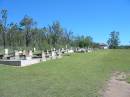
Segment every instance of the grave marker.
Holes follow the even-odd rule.
[[[56,55],[55,51],[52,51],[51,54],[52,59],[56,59]]]
[[[27,53],[29,54],[26,54],[26,60],[31,60],[33,55],[33,54],[31,50]]]
[[[20,59],[19,54],[19,53],[16,49],[15,52],[15,60],[19,60]]]
[[[8,53],[8,49],[5,49],[5,55],[6,55],[10,54]]]
[[[42,51],[42,61],[46,61],[46,59],[44,51]]]
[[[59,49],[57,53],[57,57],[60,58],[62,58],[62,53],[60,49]]]

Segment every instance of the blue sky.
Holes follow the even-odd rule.
[[[33,17],[34,20],[38,22],[38,26],[41,27],[46,26],[56,20],[58,20],[61,22],[62,26],[73,31],[75,35],[89,35],[93,37],[94,41],[99,42],[106,42],[109,36],[109,33],[114,30],[120,32],[120,38],[121,44],[130,44],[130,0],[0,0],[0,9],[4,8],[8,9],[8,22],[18,22],[22,19],[24,15],[28,15],[32,17]]]

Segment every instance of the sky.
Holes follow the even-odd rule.
[[[92,36],[95,42],[106,43],[109,37],[110,32],[115,31],[121,32],[120,33],[120,41],[123,46],[123,44],[125,45],[130,44],[130,0],[0,0],[0,9],[4,8],[8,10],[8,23],[14,22],[18,22],[26,15],[27,15],[33,18],[38,23],[38,27],[43,27],[49,25],[47,24],[52,24],[52,22],[58,20],[64,28],[66,28],[74,32],[74,35],[88,35]]]

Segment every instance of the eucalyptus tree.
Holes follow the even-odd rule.
[[[42,44],[44,47],[44,49],[50,49],[51,47],[50,43],[50,39],[51,37],[49,35],[48,28],[46,27],[42,27],[44,28],[40,29],[41,34],[42,38],[42,43],[44,44]]]
[[[114,49],[118,48],[120,42],[119,39],[119,32],[114,31],[110,33],[110,37],[107,42],[108,42],[109,47],[110,49]]]
[[[3,32],[2,30],[3,34],[2,32],[3,41],[3,45],[5,49],[6,44],[6,40],[5,42],[6,38],[6,32],[7,28],[6,30],[7,21],[7,17],[8,11],[6,9],[2,9],[1,13],[2,19]]]
[[[63,29],[58,21],[55,21],[55,23],[54,21],[52,25],[48,27],[48,31],[50,38],[50,43],[53,47],[57,47],[62,44],[60,43],[63,41],[61,41],[63,33],[64,33],[63,30]]]
[[[62,36],[63,38],[62,39],[62,43],[63,45],[72,46],[73,33],[71,30],[64,29],[64,32]]]
[[[75,38],[74,39],[73,33],[72,31],[65,29],[61,26],[60,22],[58,21],[53,22],[52,24],[46,27],[40,28],[37,27],[36,24],[32,18],[26,15],[23,18],[18,24],[16,23],[11,23],[8,27],[7,24],[7,15],[8,13],[6,9],[3,9],[1,12],[1,17],[2,15],[0,22],[0,45],[4,46],[5,49],[6,44],[8,47],[12,47],[16,48],[20,46],[24,48],[25,47],[30,48],[34,47],[40,49],[49,49],[54,47],[57,48],[65,47],[66,45],[69,46],[87,47],[91,46],[93,42],[91,37],[87,36],[88,37],[83,36],[79,36]]]
[[[7,36],[7,41],[8,39],[7,44],[9,47],[13,47],[14,49],[14,47],[25,46],[23,44],[24,38],[23,37],[23,33],[20,31],[19,26],[17,23],[11,23],[9,26]]]
[[[84,40],[84,43],[85,47],[92,47],[93,45],[93,40],[91,36],[86,36]]]
[[[25,33],[25,37],[26,43],[25,43],[27,48],[28,47],[29,47],[30,42],[31,38],[31,28],[33,27],[34,23],[33,19],[30,17],[26,15],[27,16],[23,16],[25,17],[21,20],[20,25],[22,26]]]
[[[77,47],[84,48],[92,47],[93,45],[93,40],[91,36],[87,36],[81,35],[83,36],[79,36],[75,37],[75,39],[73,43],[73,45]]]
[[[0,46],[4,45],[3,44],[3,36],[2,38],[3,33],[3,29],[2,20],[0,20]]]

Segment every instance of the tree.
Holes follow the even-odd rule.
[[[2,19],[3,32],[2,37],[3,35],[3,45],[5,49],[6,44],[5,39],[6,41],[5,37],[6,31],[7,17],[7,11],[8,10],[4,9],[1,11]]]
[[[88,36],[77,36],[79,37],[75,37],[75,41],[74,42],[76,47],[85,48],[92,47],[93,43],[93,41],[92,37]]]
[[[25,17],[21,20],[20,24],[23,28],[24,27],[25,34],[26,46],[27,47],[29,47],[31,35],[30,36],[31,32],[31,29],[34,23],[33,19],[30,17],[26,15],[27,16],[23,16]]]
[[[4,45],[3,44],[3,29],[2,20],[0,20],[0,46]]]
[[[10,48],[11,47],[15,48],[19,46],[23,46],[22,42],[23,43],[22,41],[24,41],[23,38],[23,34],[22,36],[23,33],[19,30],[19,26],[17,24],[13,23],[12,22],[9,26],[7,36],[7,41],[8,39],[7,44]]]
[[[95,42],[94,41],[92,47],[95,48],[100,48],[100,44]]]
[[[114,31],[110,33],[110,38],[109,38],[107,43],[108,43],[110,49],[114,49],[118,48],[120,42],[119,41],[119,32]]]
[[[50,45],[54,46],[52,47],[57,47],[62,44],[63,41],[62,41],[64,33],[63,29],[60,24],[60,22],[56,21],[55,23],[54,21],[52,25],[48,27],[48,32],[50,39],[49,37],[50,40],[49,41]]]
[[[92,47],[93,43],[93,40],[91,36],[86,36],[84,40],[84,43],[85,47]]]
[[[70,29],[69,31],[66,29],[64,29],[64,35],[62,36],[64,36],[63,40],[64,44],[68,46],[72,46],[73,33]]]
[[[92,47],[93,41],[91,37],[89,36],[79,36],[75,38],[73,35],[73,32],[67,29],[64,29],[61,25],[59,21],[56,21],[54,22],[50,25],[46,27],[40,28],[36,27],[34,20],[30,17],[26,15],[21,21],[20,23],[11,23],[7,25],[7,10],[5,9],[4,8],[1,12],[0,25],[0,46],[8,47],[12,49],[26,49],[35,47],[36,48],[40,50],[54,48],[63,48],[67,46],[68,47]]]

